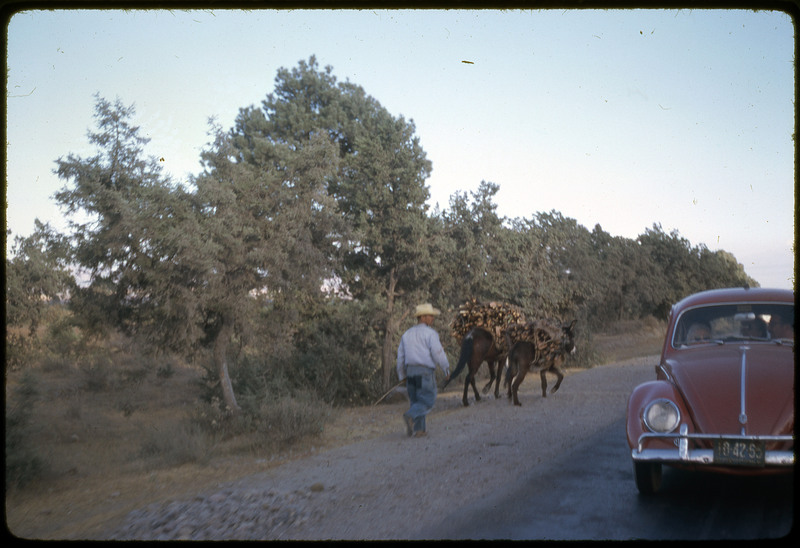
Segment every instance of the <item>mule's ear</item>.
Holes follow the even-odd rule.
[[[577,322],[577,319],[576,319],[572,321],[567,329],[571,331],[574,327]]]

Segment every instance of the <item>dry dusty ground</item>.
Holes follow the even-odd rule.
[[[314,498],[322,515],[320,519],[285,532],[281,538],[304,540],[347,539],[413,539],[418,531],[433,527],[458,508],[516,483],[515,472],[552,459],[573,444],[624,416],[625,404],[633,386],[653,378],[656,356],[634,359],[589,370],[570,370],[559,392],[542,399],[537,375],[523,384],[522,407],[514,407],[503,395],[498,401],[491,396],[467,408],[460,406],[461,390],[449,391],[440,399],[428,422],[429,435],[425,438],[407,438],[399,417],[406,407],[405,403],[393,404],[375,413],[360,418],[366,423],[377,422],[372,438],[303,460],[293,462],[247,480],[248,486],[262,480],[281,489],[323,487]]]
[[[520,390],[523,407],[513,407],[503,395],[498,401],[491,395],[465,409],[461,405],[463,374],[440,395],[428,422],[428,438],[407,438],[400,418],[408,403],[401,401],[337,411],[320,436],[303,442],[284,454],[235,456],[214,459],[203,465],[191,464],[169,469],[142,470],[134,462],[115,468],[64,463],[67,474],[25,490],[6,492],[6,525],[13,535],[24,538],[45,539],[102,539],[126,520],[130,512],[159,501],[183,499],[225,486],[266,482],[281,491],[314,489],[310,504],[317,505],[317,521],[285,533],[282,538],[320,539],[408,538],[408,523],[422,524],[450,509],[498,487],[507,477],[508,468],[532,458],[545,460],[573,441],[610,421],[601,398],[611,397],[622,410],[633,380],[640,377],[645,363],[649,375],[660,335],[655,333],[646,344],[615,349],[616,356],[651,354],[646,358],[636,358],[601,367],[617,369],[619,379],[604,387],[595,386],[593,370],[569,370],[560,391],[542,400],[538,375],[527,377]],[[88,450],[111,452],[115,444],[125,448],[125,439],[82,439],[74,441]],[[174,412],[175,401],[164,401],[161,413]],[[418,491],[427,491],[424,508],[416,502]],[[67,433],[53,433],[54,438],[64,437]],[[95,424],[98,431],[109,425]]]
[[[314,491],[308,501],[316,518],[273,537],[267,530],[262,538],[309,539],[408,539],[417,530],[434,523],[459,506],[486,495],[513,479],[513,470],[550,459],[571,444],[620,417],[631,387],[652,374],[653,357],[635,359],[590,370],[569,370],[560,391],[543,400],[536,377],[522,384],[522,407],[513,407],[503,395],[498,401],[490,395],[466,408],[462,407],[460,386],[441,394],[428,422],[429,436],[419,439],[406,437],[400,417],[408,404],[404,402],[348,410],[339,414],[314,447],[271,461],[255,457],[217,462],[212,465],[156,473],[140,484],[120,478],[108,478],[106,482],[86,485],[86,499],[76,490],[53,494],[47,505],[33,504],[27,510],[38,514],[19,520],[29,528],[27,532],[12,526],[13,532],[24,537],[60,539],[104,539],[123,522],[130,511],[155,501],[189,499],[199,492],[214,492],[224,488],[250,489],[266,485],[279,492]],[[15,506],[8,514],[16,519],[21,508]],[[614,375],[598,376],[601,369]],[[235,531],[225,538],[238,538]]]

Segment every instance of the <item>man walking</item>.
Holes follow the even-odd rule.
[[[425,416],[432,410],[437,394],[437,388],[435,378],[435,367],[439,366],[448,379],[450,374],[448,361],[437,332],[431,327],[435,318],[441,313],[429,303],[417,305],[415,315],[419,322],[403,334],[399,344],[397,358],[397,373],[400,381],[405,379],[410,404],[410,408],[403,415],[408,435],[417,437],[426,436]]]

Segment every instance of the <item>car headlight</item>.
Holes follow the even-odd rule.
[[[652,402],[645,408],[643,415],[643,419],[645,426],[653,432],[662,433],[667,433],[673,431],[679,425],[680,419],[680,413],[678,408],[672,401],[665,399],[660,399]]]

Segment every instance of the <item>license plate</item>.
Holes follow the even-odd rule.
[[[764,466],[765,462],[765,444],[763,441],[749,440],[741,440],[722,439],[714,441],[713,449],[714,451],[714,464],[720,464],[746,466]]]

